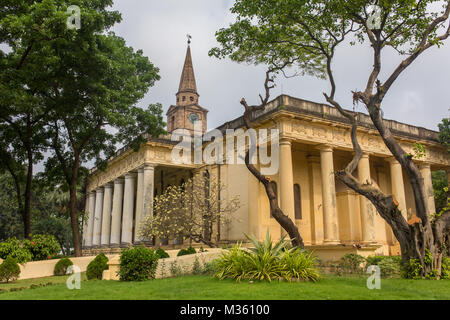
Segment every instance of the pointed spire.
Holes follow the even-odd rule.
[[[180,81],[179,89],[178,93],[184,92],[188,92],[197,94],[197,90],[192,60],[190,48],[190,47],[189,43],[188,46],[184,65]]]

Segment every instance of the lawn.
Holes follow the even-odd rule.
[[[271,300],[286,299],[290,300],[315,299],[321,300],[358,299],[441,299],[450,300],[450,280],[444,280],[439,281],[427,280],[381,279],[381,290],[367,290],[365,277],[346,277],[328,276],[316,283],[306,282],[295,282],[291,283],[283,282],[259,282],[251,283],[247,282],[237,283],[230,280],[222,281],[206,276],[184,276],[177,278],[172,278],[140,282],[92,281],[82,281],[80,290],[68,290],[65,285],[66,277],[54,277],[31,280],[18,281],[13,284],[1,284],[0,288],[15,287],[28,287],[37,281],[44,283],[52,282],[53,285],[14,292],[6,292],[0,293],[0,300],[20,300],[24,299],[39,300],[94,300],[98,299],[119,300],[213,300],[219,299],[230,300],[257,300],[262,299]]]

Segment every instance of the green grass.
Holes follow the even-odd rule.
[[[289,300],[314,299],[438,299],[450,300],[450,281],[446,280],[437,281],[427,280],[381,279],[381,290],[367,290],[365,277],[344,277],[328,276],[316,283],[308,282],[271,282],[257,282],[253,283],[245,282],[237,283],[231,280],[225,280],[221,281],[207,276],[182,276],[184,277],[155,280],[143,282],[126,282],[91,280],[81,282],[81,290],[68,290],[64,284],[66,277],[54,277],[39,280],[44,282],[60,283],[51,286],[14,292],[0,293],[0,300],[15,299],[47,300],[51,299],[62,300],[94,300],[98,299],[119,300],[141,300],[145,299],[154,300],[185,300],[219,299],[232,300],[254,300],[263,299],[272,300],[285,299]],[[26,282],[18,281],[15,285],[24,287]],[[30,280],[25,280],[30,285]]]

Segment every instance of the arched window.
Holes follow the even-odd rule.
[[[275,181],[271,181],[270,184],[271,184],[275,194],[275,195],[278,200],[278,196],[277,183]],[[273,217],[272,212],[271,211],[270,216],[272,219]]]
[[[294,184],[294,199],[295,215],[295,219],[302,219],[301,197],[301,190],[299,184]]]
[[[182,99],[182,101],[185,101],[186,100],[186,96],[183,96]]]

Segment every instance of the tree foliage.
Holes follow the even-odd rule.
[[[0,115],[0,132],[7,142],[0,144],[2,164],[6,167],[18,167],[24,163],[28,164],[26,191],[18,190],[18,194],[25,193],[24,212],[26,235],[30,233],[30,199],[33,164],[42,159],[42,152],[47,149],[51,154],[46,160],[47,173],[67,186],[70,196],[68,210],[70,214],[75,254],[81,255],[81,244],[78,224],[77,187],[84,177],[80,171],[84,163],[94,160],[100,170],[106,167],[105,159],[113,155],[119,145],[130,145],[137,149],[144,138],[144,133],[155,137],[163,132],[162,109],[160,104],[151,105],[144,110],[135,105],[159,78],[158,70],[141,51],[127,46],[124,40],[110,31],[114,24],[121,21],[120,12],[108,10],[112,5],[112,0],[77,0],[7,1],[0,11],[0,42],[10,50],[0,51],[0,62],[3,71],[0,77],[0,103],[2,107]],[[80,30],[68,28],[66,23],[71,13],[66,10],[72,5],[77,5],[81,10],[81,26]],[[17,174],[17,180],[24,178]]]
[[[186,239],[204,243],[212,247],[215,246],[214,232],[217,234],[220,228],[226,228],[232,218],[232,214],[239,209],[240,205],[239,197],[237,196],[230,199],[223,199],[220,195],[226,189],[224,185],[208,175],[203,174],[199,174],[179,186],[168,186],[163,193],[155,198],[154,203],[153,216],[148,215],[142,223],[140,232],[142,237],[148,239],[154,237],[165,239]]]
[[[383,100],[397,79],[420,55],[433,46],[440,46],[450,35],[449,15],[450,11],[450,1],[422,0],[371,1],[353,0],[348,1],[342,0],[325,1],[319,0],[237,0],[231,10],[237,20],[227,28],[220,29],[216,34],[219,46],[210,50],[210,55],[220,58],[228,57],[235,61],[268,65],[265,84],[266,96],[261,98],[261,106],[248,107],[244,98],[241,102],[245,108],[244,118],[247,127],[251,126],[253,111],[259,110],[267,104],[270,90],[274,87],[274,75],[290,68],[295,70],[297,74],[312,74],[329,80],[330,91],[324,94],[325,100],[340,112],[352,126],[351,134],[354,156],[344,169],[336,172],[336,177],[350,188],[369,199],[392,229],[400,244],[405,266],[411,260],[417,261],[422,268],[421,275],[440,274],[445,247],[444,243],[448,242],[450,227],[450,212],[437,216],[431,216],[428,208],[427,195],[420,171],[412,156],[405,152],[383,120]],[[361,183],[353,174],[363,154],[357,135],[358,119],[335,99],[337,87],[333,66],[337,47],[348,41],[353,45],[369,45],[372,52],[373,60],[366,82],[361,84],[362,88],[351,92],[354,103],[361,103],[365,106],[374,126],[378,131],[386,146],[405,171],[412,187],[417,216],[422,220],[410,226],[403,217],[395,197],[384,193],[374,185]],[[382,58],[387,50],[397,52],[402,60],[394,69],[385,71]],[[266,180],[254,168],[248,167],[263,184]],[[428,260],[427,251],[433,257]],[[280,215],[279,222],[286,215]],[[296,232],[290,232],[292,239]]]

